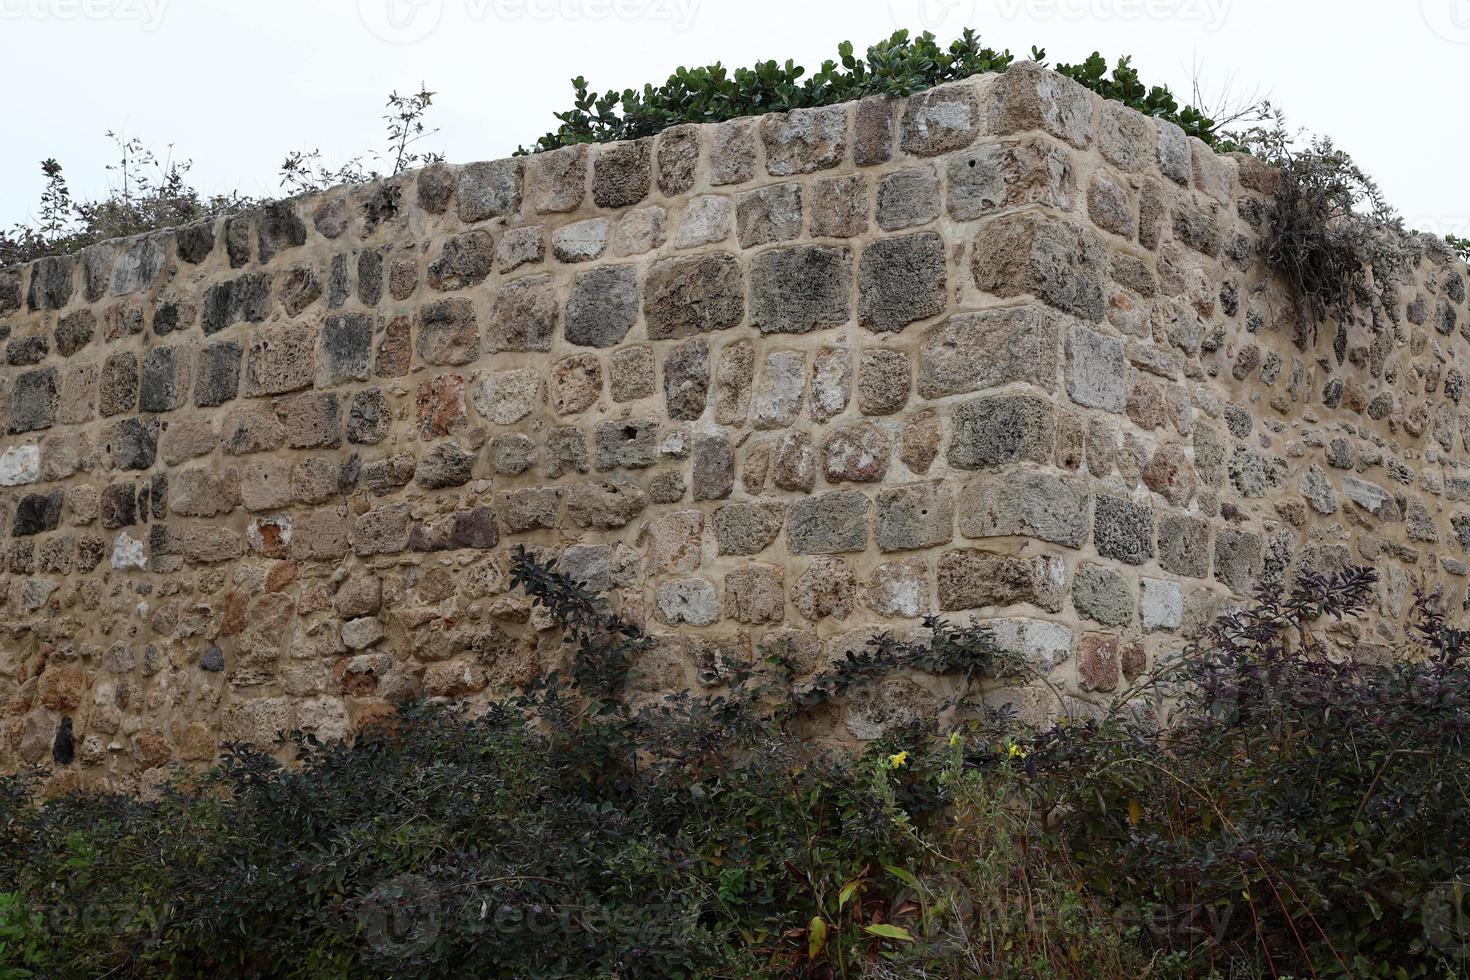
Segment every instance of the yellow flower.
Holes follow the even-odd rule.
[[[888,761],[891,768],[896,769],[901,767],[906,763],[909,753],[905,750],[888,756]]]
[[[1008,757],[1013,758],[1024,758],[1027,754],[1019,745],[1011,741],[1008,745]]]
[[[961,744],[960,732],[954,731],[949,738],[949,744],[950,748],[954,748]]]

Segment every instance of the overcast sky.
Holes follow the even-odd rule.
[[[599,90],[663,80],[676,66],[791,58],[812,70],[846,38],[861,48],[901,27],[932,30],[946,42],[965,26],[976,27],[986,43],[1021,53],[1042,45],[1052,62],[1080,60],[1095,49],[1110,57],[1131,53],[1145,80],[1187,93],[1197,73],[1209,93],[1268,94],[1299,125],[1330,134],[1372,172],[1412,227],[1470,236],[1470,183],[1463,178],[1470,145],[1460,94],[1470,59],[1470,0],[779,0],[8,0],[0,0],[0,62],[10,79],[0,166],[0,224],[6,227],[33,214],[41,187],[39,160],[56,156],[79,197],[104,193],[111,148],[103,132],[117,129],[192,162],[200,189],[270,196],[279,192],[278,168],[287,150],[319,148],[333,161],[381,144],[381,105],[389,90],[415,91],[421,81],[437,93],[430,121],[441,129],[426,145],[458,163],[506,155],[553,127],[552,113],[570,105],[570,78],[581,73]]]

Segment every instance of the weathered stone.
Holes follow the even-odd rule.
[[[727,617],[744,624],[758,624],[779,623],[784,619],[785,591],[782,569],[778,566],[755,563],[749,563],[728,572],[725,578],[724,610]]]
[[[1016,142],[982,144],[949,158],[947,166],[948,186],[948,213],[956,220],[971,220],[1004,210],[1035,204],[1052,207],[1064,212],[1071,210],[1076,190],[1076,179],[1070,157],[1064,148],[1044,137],[1032,137]]]
[[[886,489],[880,492],[877,499],[877,545],[884,552],[914,550],[950,543],[954,533],[954,505],[950,489],[942,483],[929,483],[906,487]]]
[[[956,550],[943,552],[939,557],[937,583],[940,610],[948,611],[1027,604],[1037,606],[1054,613],[1061,611],[1064,598],[1065,568],[1060,558],[1053,555],[1040,555],[1030,558],[1019,558],[972,550]]]
[[[1177,575],[1196,578],[1208,577],[1210,564],[1210,527],[1205,519],[1166,513],[1160,517],[1158,539],[1158,562],[1164,571]]]
[[[802,225],[802,185],[795,183],[783,183],[741,193],[737,198],[736,219],[739,242],[742,248],[752,248],[760,245],[791,240],[800,236]]]
[[[1123,342],[1076,325],[1067,331],[1065,373],[1068,394],[1074,402],[1082,406],[1117,413],[1123,412],[1126,400],[1125,382],[1126,366]]]
[[[607,218],[594,218],[566,225],[556,229],[552,236],[552,251],[558,260],[565,263],[576,263],[590,261],[597,258],[606,250],[612,225]]]
[[[937,233],[924,232],[905,236],[875,240],[864,249],[859,266],[859,323],[874,332],[900,331],[910,323],[943,313],[948,291],[944,242]]]
[[[683,249],[721,242],[729,236],[735,218],[735,207],[729,198],[721,195],[699,195],[689,201],[680,217],[674,240],[675,247]]]
[[[760,381],[753,398],[753,423],[756,429],[776,429],[790,426],[798,415],[804,399],[805,385],[805,357],[799,352],[777,351],[768,354],[760,376]]]
[[[733,452],[728,442],[723,436],[700,436],[695,442],[693,454],[692,480],[693,496],[695,500],[716,500],[728,498],[733,491],[735,462]]]
[[[758,554],[774,543],[784,525],[785,511],[782,506],[771,504],[733,503],[722,507],[714,513],[713,523],[719,555],[745,556]]]
[[[991,131],[1002,135],[1040,129],[1079,148],[1087,148],[1095,132],[1093,95],[1079,83],[1029,62],[1017,62],[996,78],[988,93]]]
[[[854,610],[857,582],[851,567],[845,560],[833,557],[815,557],[794,583],[792,590],[792,602],[804,617],[815,622],[828,618],[845,619]]]
[[[264,321],[270,313],[270,276],[263,273],[251,273],[210,286],[205,291],[201,308],[201,324],[204,334],[210,335],[241,321],[254,323]]]
[[[700,129],[696,126],[687,124],[668,128],[657,136],[655,151],[655,166],[659,188],[666,197],[675,197],[685,193],[693,187],[700,158]]]
[[[467,224],[513,214],[520,209],[522,177],[522,159],[511,158],[493,161],[471,163],[460,168],[457,192],[457,208],[459,220]]]
[[[887,472],[891,450],[888,438],[875,424],[857,424],[832,429],[823,441],[821,448],[824,477],[830,483],[855,482],[870,483],[880,481]]]
[[[1337,505],[1335,493],[1331,482],[1326,473],[1318,466],[1313,464],[1302,475],[1298,487],[1301,494],[1317,513],[1326,516],[1336,513]]]
[[[523,176],[524,195],[527,207],[536,214],[564,213],[576,210],[581,205],[586,193],[588,148],[585,143],[525,156]]]
[[[603,208],[622,208],[638,203],[648,197],[652,182],[651,158],[654,142],[651,138],[611,144],[600,147],[594,160],[592,182],[594,204]]]
[[[585,411],[595,405],[601,396],[603,375],[600,361],[596,355],[588,353],[564,358],[553,364],[549,379],[549,401],[557,415],[574,415]]]
[[[297,323],[270,327],[261,330],[250,343],[247,356],[244,389],[247,397],[282,394],[311,387],[316,373],[315,343],[317,334],[310,325]]]
[[[159,423],[136,418],[128,418],[115,423],[109,432],[109,441],[114,467],[123,470],[144,470],[152,467],[156,454]]]
[[[872,348],[862,351],[858,372],[858,405],[861,413],[870,416],[890,415],[899,411],[907,404],[912,384],[911,364],[907,355],[900,351],[878,348]]]
[[[877,191],[877,223],[884,231],[895,231],[929,223],[938,217],[940,209],[940,185],[937,171],[931,165],[897,170],[879,181]]]
[[[55,423],[59,395],[58,372],[54,366],[21,373],[14,377],[10,403],[9,431],[14,434],[47,429]],[[103,405],[113,407],[119,402],[107,403],[107,376],[104,369],[103,384]],[[131,411],[131,402],[124,407],[118,407],[117,411]],[[130,363],[136,364],[131,355],[126,355]]]
[[[277,201],[263,205],[255,216],[258,237],[259,259],[262,263],[268,262],[276,255],[285,250],[303,246],[306,241],[306,227],[291,201]],[[118,291],[116,287],[117,272],[114,276],[114,291]],[[120,257],[119,268],[123,265]]]
[[[681,625],[704,626],[712,624],[719,618],[720,604],[718,596],[713,585],[702,578],[686,578],[659,585],[656,596],[656,609],[660,620],[669,625]]]
[[[1094,323],[1103,319],[1103,284],[1106,271],[1106,252],[1096,232],[1030,211],[991,219],[980,228],[973,243],[971,270],[977,288],[1003,298],[1029,294],[1057,308]]]
[[[869,226],[869,195],[867,178],[862,173],[825,178],[814,183],[811,190],[810,217],[810,233],[815,237],[851,238],[865,233]]]
[[[348,442],[354,444],[376,444],[386,438],[392,419],[391,409],[386,396],[380,389],[367,389],[354,393],[350,402],[345,432]],[[456,375],[449,375],[445,378],[457,380],[451,393],[443,397],[454,399],[449,408],[440,403],[436,407],[436,412],[430,420],[420,414],[420,433],[427,438],[437,435],[445,435],[463,420],[463,380]]]
[[[1254,533],[1228,527],[1219,529],[1215,537],[1215,578],[1237,594],[1247,594],[1254,588],[1262,567],[1261,544],[1260,536]]]
[[[423,488],[432,490],[458,486],[468,483],[472,475],[475,458],[474,454],[465,450],[453,442],[437,444],[419,459],[414,481]]]
[[[787,176],[829,169],[840,163],[846,151],[847,135],[847,105],[838,104],[814,108],[802,108],[783,113],[772,113],[761,117],[761,135],[766,151],[767,170],[773,176]]]
[[[168,503],[170,511],[181,516],[196,517],[213,517],[228,513],[240,503],[239,470],[232,466],[219,468],[205,466],[188,468],[177,472],[170,482]]]
[[[1140,622],[1144,633],[1161,630],[1174,631],[1182,626],[1184,599],[1183,591],[1176,583],[1144,577],[1141,582],[1140,605]]]
[[[287,444],[293,448],[335,448],[341,444],[340,403],[337,394],[310,392],[294,397],[285,403],[285,424]]]
[[[1051,461],[1055,434],[1054,407],[1049,399],[1029,395],[984,397],[963,403],[955,409],[952,418],[953,429],[948,454],[949,463],[956,468],[973,470],[1022,461],[1046,463]]]
[[[1085,483],[1043,473],[1022,471],[1018,474],[988,474],[972,478],[961,490],[959,496],[959,528],[962,535],[971,538],[1014,536],[1032,537],[1071,548],[1081,548],[1089,530],[1088,493]]]
[[[622,340],[636,320],[638,293],[636,270],[631,266],[604,266],[581,274],[576,278],[566,303],[564,332],[566,340],[573,345],[601,348],[614,346]]]
[[[1114,569],[1088,563],[1080,564],[1073,579],[1072,600],[1078,614],[1106,626],[1122,628],[1133,621],[1134,591],[1129,579]]]
[[[1154,556],[1154,519],[1152,507],[1125,499],[1105,494],[1097,494],[1094,505],[1094,546],[1100,556],[1133,565],[1142,565]]]
[[[614,402],[621,403],[648,397],[654,393],[654,357],[652,348],[646,346],[622,347],[610,356],[608,377],[610,393]]]
[[[149,350],[143,360],[140,389],[140,410],[144,412],[167,412],[181,407],[185,402],[189,388],[189,366],[187,349],[180,347],[154,347]]]
[[[75,271],[77,264],[75,256],[53,256],[39,259],[32,264],[27,299],[27,308],[32,311],[62,309],[70,302],[75,288]]]
[[[751,323],[763,333],[802,333],[843,324],[849,320],[852,273],[851,251],[845,247],[800,245],[763,251],[753,260],[751,271]]]
[[[981,130],[981,117],[973,83],[962,82],[929,89],[915,94],[906,101],[900,129],[901,148],[906,152],[919,156],[933,156],[967,147]]]
[[[702,339],[697,338],[685,342],[669,352],[664,361],[664,390],[666,406],[671,419],[697,420],[705,411],[710,380],[710,364],[708,344]]]
[[[928,331],[920,348],[918,390],[922,397],[932,399],[971,392],[1020,381],[1048,389],[1054,386],[1058,360],[1059,316],[1044,308],[1032,306],[954,315]]]
[[[902,430],[899,441],[899,458],[913,473],[921,475],[927,473],[938,453],[941,436],[941,430],[938,414],[930,409],[910,417]]]
[[[867,545],[871,502],[861,493],[854,491],[835,491],[800,500],[792,504],[788,513],[787,538],[789,551],[796,554],[833,554],[863,550]]]
[[[772,479],[776,486],[783,489],[810,493],[815,484],[817,464],[817,453],[809,435],[804,432],[788,430],[778,438],[771,456]]]
[[[0,486],[18,486],[37,482],[41,475],[41,452],[38,445],[9,446],[0,455]]]
[[[640,469],[652,466],[657,460],[660,423],[657,419],[641,419],[621,423],[612,421],[599,423],[596,430],[596,468],[603,472],[617,468]]]
[[[671,573],[690,573],[699,569],[702,559],[703,534],[705,523],[703,514],[696,510],[686,510],[663,515],[645,525],[639,540],[647,542],[647,551],[644,566],[645,574],[653,576]]]
[[[470,395],[475,407],[486,419],[497,425],[511,425],[528,416],[535,408],[540,399],[541,391],[540,372],[532,367],[491,373],[474,386]]]
[[[427,364],[436,366],[465,364],[476,359],[480,352],[480,336],[473,308],[468,299],[447,299],[428,304],[418,311],[417,348],[419,357]]]
[[[39,493],[25,494],[16,501],[11,533],[15,537],[31,536],[56,529],[59,525],[65,500],[65,493],[59,489],[45,494]]]
[[[755,138],[756,120],[749,118],[736,118],[719,124],[714,128],[709,152],[709,182],[713,186],[742,183],[753,178],[755,159]]]

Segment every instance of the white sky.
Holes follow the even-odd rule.
[[[900,26],[931,29],[946,42],[968,24],[987,44],[1024,54],[1033,43],[1045,48],[1050,62],[1080,60],[1095,48],[1110,58],[1131,53],[1145,80],[1187,94],[1197,67],[1207,92],[1261,90],[1288,112],[1292,123],[1330,134],[1373,173],[1412,227],[1470,237],[1470,188],[1463,178],[1470,141],[1460,94],[1470,62],[1470,0],[696,0],[0,0],[0,62],[10,80],[0,147],[0,225],[8,226],[33,214],[42,184],[38,161],[52,155],[62,162],[74,192],[86,198],[104,193],[111,147],[103,132],[118,129],[193,162],[196,187],[269,196],[279,192],[278,167],[287,150],[319,148],[333,161],[381,144],[381,107],[388,90],[414,91],[422,80],[438,94],[430,119],[441,131],[424,145],[459,163],[502,156],[553,127],[552,112],[570,106],[569,78],[582,73],[598,91],[661,81],[677,66],[790,58],[812,70],[846,38],[861,49]]]

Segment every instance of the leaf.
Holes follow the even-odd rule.
[[[1128,821],[1130,825],[1136,825],[1140,822],[1142,814],[1142,809],[1139,801],[1135,798],[1131,798],[1128,805]]]
[[[839,893],[839,910],[843,908],[862,884],[861,876],[845,883]]]
[[[902,927],[889,924],[875,924],[862,927],[864,931],[872,935],[883,938],[912,942],[914,938],[908,930]]]
[[[814,916],[810,921],[808,928],[808,955],[810,960],[815,960],[822,952],[826,945],[828,934],[828,928],[824,920],[819,916]]]
[[[898,866],[884,865],[885,870],[910,887],[917,887],[917,877],[907,870]]]

